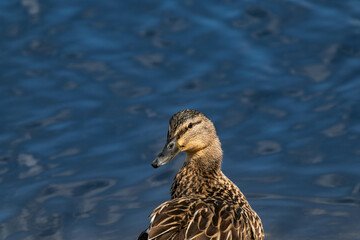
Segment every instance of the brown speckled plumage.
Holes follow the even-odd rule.
[[[151,215],[150,227],[140,235],[138,239],[161,240],[208,240],[212,239],[227,240],[264,240],[264,234],[262,224],[258,215],[253,211],[245,197],[236,185],[225,176],[221,170],[222,153],[221,146],[212,122],[201,113],[194,110],[183,110],[171,117],[169,124],[168,140],[176,138],[181,151],[186,151],[186,159],[183,166],[176,175],[171,188],[171,200],[164,203],[155,209]]]

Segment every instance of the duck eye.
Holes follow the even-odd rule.
[[[188,126],[188,128],[192,128],[193,126],[193,124],[191,122]]]

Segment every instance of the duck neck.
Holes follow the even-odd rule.
[[[171,188],[171,197],[174,198],[193,195],[207,195],[207,192],[205,186],[209,186],[218,181],[218,177],[222,176],[221,170],[222,154],[221,144],[217,138],[214,142],[203,149],[194,153],[187,152],[186,159],[183,166],[179,171],[175,177],[173,184]]]
[[[220,172],[223,155],[221,147],[221,143],[217,137],[212,143],[208,145],[204,148],[198,151],[194,152],[187,152],[186,155],[186,159],[183,168],[191,168],[199,171],[199,173],[203,172],[207,174],[207,173],[212,172]]]

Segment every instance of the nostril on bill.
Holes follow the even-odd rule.
[[[170,143],[168,146],[169,149],[172,149],[174,147],[174,143]]]

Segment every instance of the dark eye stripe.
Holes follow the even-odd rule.
[[[179,138],[190,128],[186,127],[184,128],[177,134],[177,138]],[[199,120],[199,121],[192,123],[192,128],[196,125],[201,123],[202,121],[203,120]]]

